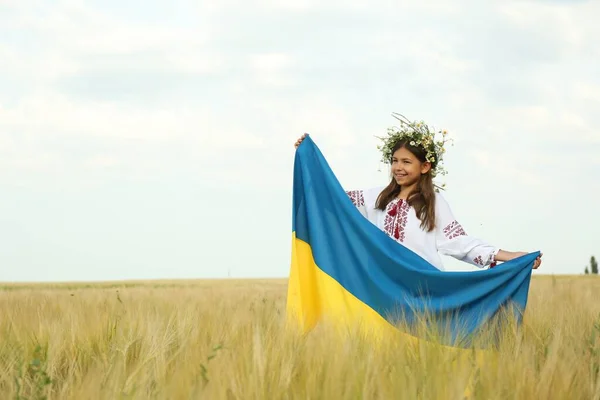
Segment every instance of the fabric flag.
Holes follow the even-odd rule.
[[[414,323],[425,313],[446,332],[445,343],[459,347],[469,345],[468,338],[496,317],[495,322],[505,314],[512,317],[519,324],[526,306],[533,264],[540,252],[535,252],[501,264],[492,269],[469,272],[440,271],[420,256],[388,236],[360,214],[350,200],[315,143],[308,135],[295,152],[293,182],[292,255],[287,300],[287,315],[306,333],[325,317],[339,325],[356,324],[376,334],[386,331],[409,333],[408,337],[415,338],[417,334],[402,328]],[[507,314],[500,311],[508,309],[513,310]],[[400,317],[404,324],[396,323]]]

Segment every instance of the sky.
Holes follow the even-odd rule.
[[[81,281],[143,279],[288,277],[290,263],[292,183],[295,139],[308,131],[345,189],[355,189],[383,185],[389,180],[385,166],[380,163],[376,137],[396,123],[393,111],[447,130],[455,145],[446,152],[446,197],[466,232],[509,251],[543,251],[543,265],[535,274],[581,274],[593,254],[600,258],[600,215],[596,197],[600,192],[600,88],[599,1],[400,1],[317,0],[127,1],[46,1],[0,0],[0,281]],[[462,263],[445,257],[448,269],[469,269]]]

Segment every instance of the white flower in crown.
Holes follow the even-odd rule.
[[[376,137],[384,143],[376,147],[381,151],[382,155],[381,161],[390,164],[392,157],[392,150],[398,141],[403,140],[409,140],[410,146],[420,146],[426,151],[426,158],[432,165],[432,173],[433,177],[447,174],[443,166],[443,156],[446,151],[445,144],[453,141],[447,138],[447,130],[436,131],[432,129],[423,121],[410,121],[400,114],[394,113],[391,115],[400,121],[400,126],[388,128],[386,137]],[[440,134],[442,137],[436,140],[436,133]]]

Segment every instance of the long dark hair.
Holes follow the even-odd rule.
[[[433,182],[432,172],[437,163],[437,157],[428,172],[421,175],[415,189],[408,197],[408,204],[414,208],[417,216],[421,222],[420,227],[429,232],[435,229],[435,188]],[[393,199],[399,195],[401,188],[392,176],[390,184],[384,188],[377,198],[375,207],[380,210],[385,211],[386,207]],[[426,150],[421,146],[412,146],[409,139],[402,139],[397,142],[392,149],[391,153],[392,155],[399,149],[404,148],[411,152],[419,161],[426,162]]]

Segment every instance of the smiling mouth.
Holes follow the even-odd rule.
[[[402,178],[407,176],[407,174],[395,174],[395,177],[398,178]]]

